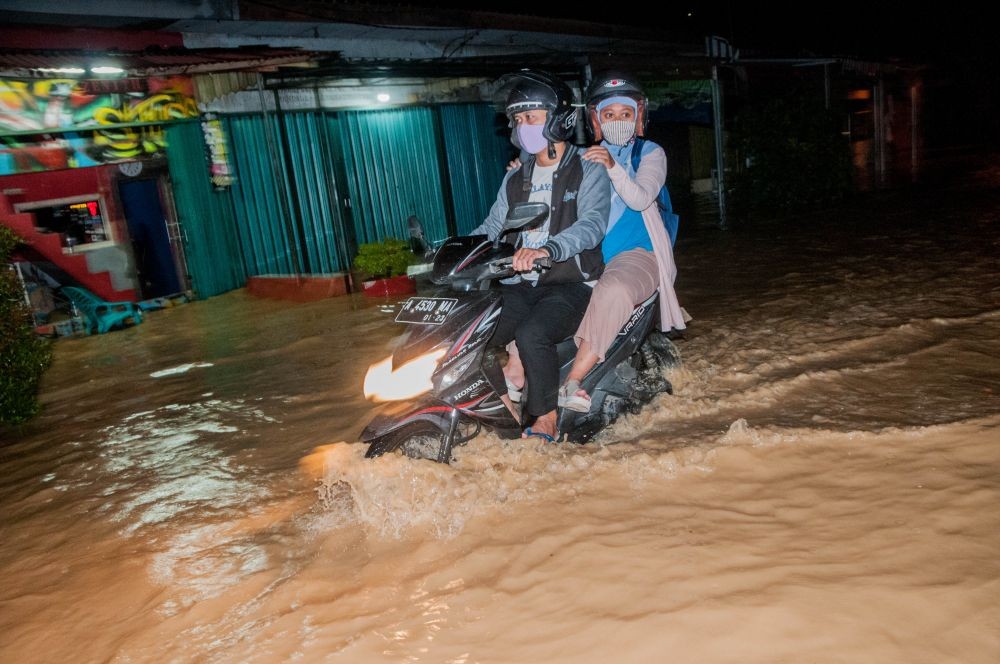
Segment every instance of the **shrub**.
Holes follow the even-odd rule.
[[[9,229],[0,225],[0,424],[17,424],[34,416],[40,408],[37,398],[39,382],[51,359],[51,348],[49,342],[35,335],[31,320],[31,313],[24,301],[22,287],[14,272],[8,268],[8,262],[14,249],[22,240]]]
[[[397,276],[406,274],[408,266],[415,262],[416,258],[411,251],[407,241],[391,238],[387,238],[381,242],[363,244],[359,246],[359,252],[354,262],[356,268],[378,278]]]

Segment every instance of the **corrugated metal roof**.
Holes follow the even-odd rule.
[[[236,72],[225,72],[198,74],[193,77],[197,99],[204,104],[211,103],[217,99],[239,91],[253,88],[258,85],[260,74],[254,72],[238,71]]]
[[[20,77],[52,77],[51,69],[82,68],[103,65],[117,66],[125,70],[128,76],[184,74],[245,70],[267,70],[278,66],[312,62],[321,56],[315,52],[296,49],[276,49],[259,47],[247,49],[148,49],[139,52],[111,51],[0,49],[0,70],[4,75]]]

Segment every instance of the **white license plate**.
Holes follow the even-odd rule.
[[[458,299],[450,298],[411,297],[404,302],[395,319],[397,323],[439,325],[443,324],[457,303]]]

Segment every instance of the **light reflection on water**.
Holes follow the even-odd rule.
[[[266,549],[256,538],[255,533],[237,525],[241,517],[256,510],[270,498],[270,489],[252,469],[236,460],[220,441],[232,442],[233,438],[253,427],[278,423],[264,412],[257,401],[208,399],[187,404],[171,403],[151,411],[135,413],[100,431],[99,455],[104,473],[114,479],[101,493],[106,500],[102,508],[113,522],[121,524],[122,537],[145,536],[158,542],[148,564],[148,577],[153,583],[175,589],[157,612],[168,617],[208,598],[215,597],[249,577],[274,566]]]
[[[129,415],[121,424],[105,428],[101,433],[100,456],[107,472],[115,479],[109,490],[118,499],[113,518],[126,524],[125,533],[130,533],[144,526],[165,522],[186,512],[222,510],[232,506],[257,502],[266,494],[266,490],[256,485],[247,469],[213,445],[213,440],[240,432],[241,428],[276,421],[257,408],[238,401],[210,400],[188,404],[169,404],[155,410]]]

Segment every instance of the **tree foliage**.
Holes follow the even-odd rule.
[[[30,310],[24,301],[22,288],[16,275],[9,267],[8,261],[14,249],[22,240],[9,229],[0,225],[0,424],[17,424],[34,416],[40,408],[37,398],[39,382],[51,359],[50,343],[34,334]]]
[[[746,107],[738,116],[733,134],[740,159],[740,168],[735,179],[733,201],[739,212],[788,212],[827,203],[842,197],[851,191],[851,162],[848,143],[840,131],[837,114],[825,109],[822,102],[809,95],[791,94]]]

